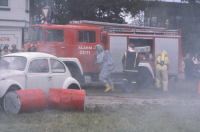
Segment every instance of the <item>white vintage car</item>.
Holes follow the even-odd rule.
[[[61,61],[56,57],[52,55],[44,53],[34,52],[23,52],[19,53],[15,53],[3,56],[0,60],[0,98],[1,106],[2,106],[4,101],[3,101],[5,94],[9,91],[15,90],[36,89],[42,89],[46,94],[48,98],[49,91],[49,88],[59,88],[68,89],[66,88],[75,89],[81,89],[80,85],[76,79],[72,78],[70,72],[63,62]]]

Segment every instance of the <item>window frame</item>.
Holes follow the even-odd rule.
[[[28,29],[28,33],[27,37],[28,41],[29,39],[30,30],[29,29],[37,27],[40,28],[36,31],[38,31],[37,33],[37,37],[36,37],[38,41],[40,37],[41,39],[42,40],[36,42],[40,42],[39,43],[43,41],[43,32],[45,30],[40,26],[30,26]],[[41,35],[42,35],[41,37],[40,35]],[[40,32],[39,33],[39,31],[40,31]],[[40,34],[40,33],[41,33],[42,34]]]
[[[64,42],[64,30],[62,29],[45,29],[45,42],[51,42],[56,43],[60,43]],[[53,41],[53,32],[51,31],[56,30],[63,31],[63,40],[61,41]],[[50,41],[46,41],[46,31],[49,30],[50,30],[51,36]]]
[[[25,3],[25,10],[28,14],[29,13],[30,7],[30,0],[26,0]]]
[[[83,43],[94,44],[96,43],[96,31],[92,30],[93,31],[89,30],[78,30],[78,36],[77,40],[78,38],[78,43]],[[93,42],[84,42],[85,36],[85,32],[94,32],[95,34],[95,41]],[[83,32],[82,41],[82,42],[79,41],[79,31],[82,31]]]
[[[64,42],[64,30],[60,29],[51,29],[51,42]],[[61,41],[53,41],[53,30],[56,31],[62,31],[63,35],[63,40]]]
[[[8,1],[8,6],[1,6],[0,4],[0,10],[6,11],[10,11],[11,10],[10,7],[10,0],[6,0]]]
[[[9,0],[7,0],[7,4],[8,2],[7,6],[0,5],[0,8],[9,8]]]
[[[64,64],[60,61],[56,59],[52,58],[48,59],[50,60],[50,69],[52,74],[55,73],[66,73],[66,68]],[[64,68],[64,72],[53,72],[51,63],[51,59],[52,60],[58,61],[61,65],[62,63],[62,65]]]
[[[30,60],[29,64],[27,68],[27,72],[30,74],[42,74],[40,73],[45,74],[46,74],[50,73],[50,69],[49,60],[48,58],[37,58]],[[30,72],[29,69],[31,65],[32,62],[37,60],[47,60],[48,68],[48,72]]]
[[[46,29],[45,32],[45,42],[52,42],[52,31],[51,30],[53,29]],[[50,30],[51,35],[50,40],[51,41],[47,41],[46,38],[46,33],[47,35],[46,31],[49,30]]]

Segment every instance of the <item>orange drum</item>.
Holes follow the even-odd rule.
[[[48,103],[49,108],[64,109],[66,109],[74,111],[84,111],[85,109],[85,90],[66,89],[55,89],[51,88],[49,91],[49,105]]]
[[[27,90],[21,90],[11,91],[6,94],[4,98],[4,103],[5,111],[8,113],[12,114],[16,114],[26,112],[41,111],[45,109],[47,105],[47,99],[46,95],[44,91],[40,89],[31,89]]]

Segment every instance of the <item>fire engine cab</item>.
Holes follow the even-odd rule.
[[[43,52],[47,53],[52,54],[58,57],[76,57],[80,62],[83,70],[83,74],[82,76],[78,66],[74,63],[69,62],[66,64],[74,77],[79,81],[92,82],[98,81],[98,75],[100,71],[99,66],[93,64],[96,60],[95,58],[96,50],[93,48],[98,44],[102,45],[105,50],[109,50],[112,56],[115,63],[115,68],[113,71],[111,76],[114,82],[122,82],[122,74],[123,70],[122,63],[122,58],[129,44],[132,43],[135,45],[135,51],[140,53],[140,57],[139,72],[140,74],[138,83],[143,86],[141,87],[146,87],[151,83],[154,78],[154,62],[157,56],[165,49],[168,53],[168,57],[170,61],[171,65],[169,72],[169,75],[178,75],[181,71],[181,29],[173,30],[169,30],[165,28],[149,27],[128,25],[126,24],[119,24],[103,22],[99,22],[83,20],[78,21],[71,21],[70,24],[64,25],[55,25],[50,23],[42,24],[30,25],[28,32],[28,37],[27,41],[24,46],[26,52],[33,43],[37,48],[37,52]]]

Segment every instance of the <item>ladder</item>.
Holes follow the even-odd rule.
[[[101,27],[103,31],[106,31],[110,33],[117,33],[140,34],[144,34],[165,35],[180,35],[180,30],[169,30],[165,28],[154,27],[140,26],[124,24],[111,23],[105,22],[91,21],[85,20],[81,20],[77,21],[73,20],[72,22],[71,20],[69,24],[72,25],[89,26],[97,27]]]

